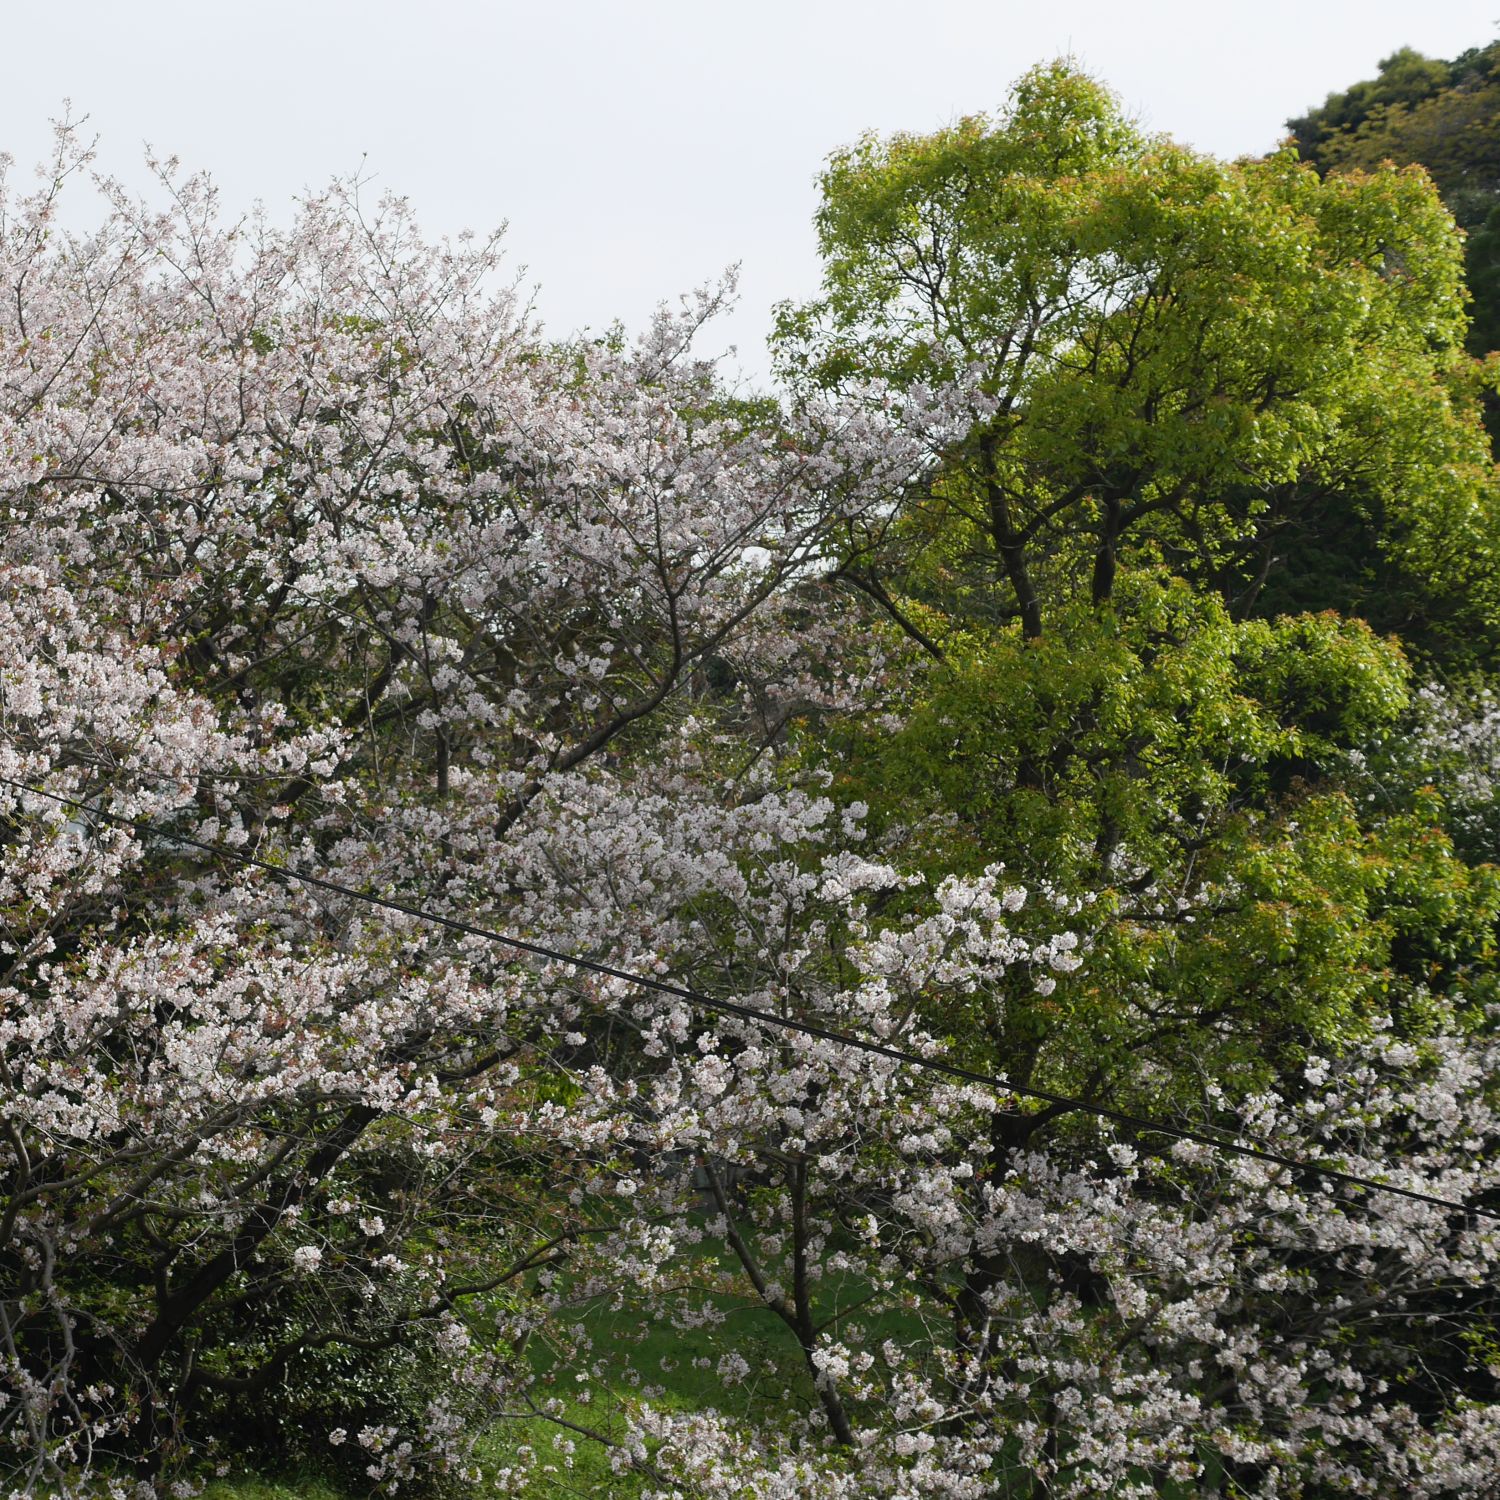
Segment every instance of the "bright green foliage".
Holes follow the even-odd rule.
[[[1349,754],[1400,723],[1409,705],[1409,669],[1395,645],[1332,613],[1235,622],[1219,599],[1175,578],[1141,571],[1126,575],[1107,609],[1078,598],[1057,603],[1048,635],[1030,642],[1014,629],[953,629],[903,728],[893,735],[852,732],[839,744],[846,796],[870,802],[877,836],[924,848],[933,875],[1002,863],[1015,880],[1078,904],[1096,942],[1088,963],[1046,995],[1018,985],[1002,1016],[961,1013],[935,995],[933,1017],[975,1061],[1051,1086],[1159,1103],[1167,1092],[1191,1098],[1208,1076],[1229,1087],[1257,1087],[1293,1066],[1309,1047],[1329,1047],[1394,1009],[1416,1019],[1422,989],[1490,958],[1500,893],[1491,874],[1456,859],[1434,800],[1413,795],[1397,814],[1364,805]]]
[[[922,597],[934,566],[992,619],[1019,619],[1027,636],[1041,635],[1054,600],[1085,587],[1096,604],[1109,599],[1119,567],[1149,556],[1220,590],[1242,616],[1295,550],[1317,554],[1320,527],[1354,524],[1363,552],[1347,605],[1362,613],[1378,588],[1407,619],[1379,619],[1385,629],[1419,620],[1441,648],[1493,618],[1498,502],[1477,404],[1483,382],[1466,358],[1461,239],[1425,175],[1391,170],[1322,180],[1287,150],[1264,160],[1223,163],[1137,130],[1102,86],[1059,63],[1026,76],[1001,118],[971,117],[929,136],[868,137],[830,159],[817,223],[826,266],[822,297],[781,313],[776,347],[783,371],[802,386],[851,387],[865,379],[925,390],[969,373],[993,409],[947,452],[906,524],[852,540],[844,571],[895,596]]]
[[[1491,962],[1497,901],[1494,877],[1455,855],[1438,802],[1396,779],[1372,790],[1361,749],[1398,738],[1412,702],[1407,650],[1463,663],[1482,659],[1500,624],[1500,504],[1478,406],[1490,377],[1465,355],[1461,238],[1424,173],[1389,169],[1321,178],[1289,152],[1228,164],[1139,132],[1104,88],[1062,64],[1029,73],[998,120],[975,116],[929,136],[868,137],[830,159],[818,225],[826,263],[822,298],[782,312],[777,348],[785,372],[805,389],[890,384],[928,402],[942,388],[977,381],[979,418],[894,511],[849,538],[838,568],[928,652],[900,731],[840,741],[846,795],[870,803],[878,837],[920,849],[933,876],[1002,862],[1013,879],[1083,908],[1094,946],[1083,969],[1035,992],[1020,984],[1001,1015],[968,1014],[934,995],[932,1020],[984,1065],[1084,1093],[1184,1102],[1210,1077],[1231,1088],[1256,1087],[1389,1013],[1419,1029],[1426,995]]]

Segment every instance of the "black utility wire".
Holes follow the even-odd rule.
[[[968,1082],[1093,1115],[1142,1132],[1160,1134],[1238,1156],[1455,1211],[1500,1221],[1500,1213],[1353,1173],[1319,1162],[1300,1160],[1196,1130],[1160,1122],[1094,1102],[1025,1085],[801,1020],[718,998],[649,976],[638,974],[385,897],[373,895],[335,881],[171,831],[2,776],[1,784],[137,832],[170,841],[227,861],[524,952],[670,996],[697,1007],[843,1045]]]

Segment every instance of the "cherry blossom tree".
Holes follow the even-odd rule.
[[[780,608],[831,523],[883,494],[915,458],[914,446],[850,410],[767,429],[726,400],[688,342],[723,294],[710,292],[659,318],[634,349],[549,348],[496,277],[493,244],[426,245],[399,201],[368,209],[352,186],[306,201],[292,229],[221,222],[210,184],[161,164],[165,212],[136,204],[110,182],[104,227],[80,237],[56,228],[58,192],[88,161],[66,130],[38,194],[7,197],[0,227],[7,472],[0,521],[4,977],[5,1277],[5,1451],[34,1482],[88,1470],[113,1451],[158,1469],[190,1446],[193,1409],[275,1384],[292,1360],[329,1345],[376,1355],[421,1340],[462,1362],[469,1350],[454,1308],[546,1262],[586,1218],[534,1186],[591,1171],[575,1163],[615,1137],[613,1084],[589,1107],[549,1112],[542,1074],[576,1075],[556,1050],[592,997],[563,969],[540,973],[505,951],[302,891],[173,845],[171,832],[336,874],[339,880],[624,961],[666,965],[681,912],[595,885],[596,842],[641,859],[638,766],[660,756],[670,798],[678,726],[721,662],[752,675],[757,612]],[[447,1461],[445,1418],[434,1411],[428,1430]],[[485,1265],[469,1264],[475,1225],[485,1231]],[[490,1380],[491,1350],[459,1382]],[[167,830],[134,832],[85,808]]]

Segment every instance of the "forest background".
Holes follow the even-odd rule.
[[[65,126],[36,193],[9,192],[3,224],[5,495],[0,505],[0,1038],[4,1043],[0,1450],[19,1493],[171,1491],[290,1461],[300,1489],[478,1485],[488,1493],[775,1495],[1486,1495],[1500,1466],[1496,932],[1500,914],[1500,496],[1493,462],[1500,46],[1437,62],[1408,51],[1297,121],[1282,151],[1227,163],[1142,129],[1104,86],[1068,62],[1034,68],[997,113],[839,148],[820,177],[821,292],[778,310],[774,395],[751,395],[694,351],[733,292],[711,287],[629,337],[544,338],[485,242],[426,243],[405,205],[351,181],[305,199],[293,228],[224,216],[209,183],[162,162],[151,203],[104,179],[104,223],[70,233],[59,206],[91,172],[88,138]],[[1150,1129],[1149,1121],[1232,1143],[1239,1155]],[[1400,1194],[1265,1159],[1322,1163]],[[519,957],[484,928],[551,951]]]

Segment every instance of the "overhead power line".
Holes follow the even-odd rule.
[[[658,978],[629,971],[387,897],[378,896],[329,879],[115,813],[92,804],[0,776],[0,784],[147,836],[163,839],[235,864],[525,953],[666,995],[698,1008],[838,1044],[966,1082],[1088,1114],[1140,1132],[1163,1135],[1225,1153],[1450,1210],[1500,1221],[1500,1213],[1344,1170],[1324,1162],[1302,1160],[1198,1130],[1140,1116],[1103,1104],[1020,1083],[806,1021],[719,998]]]

